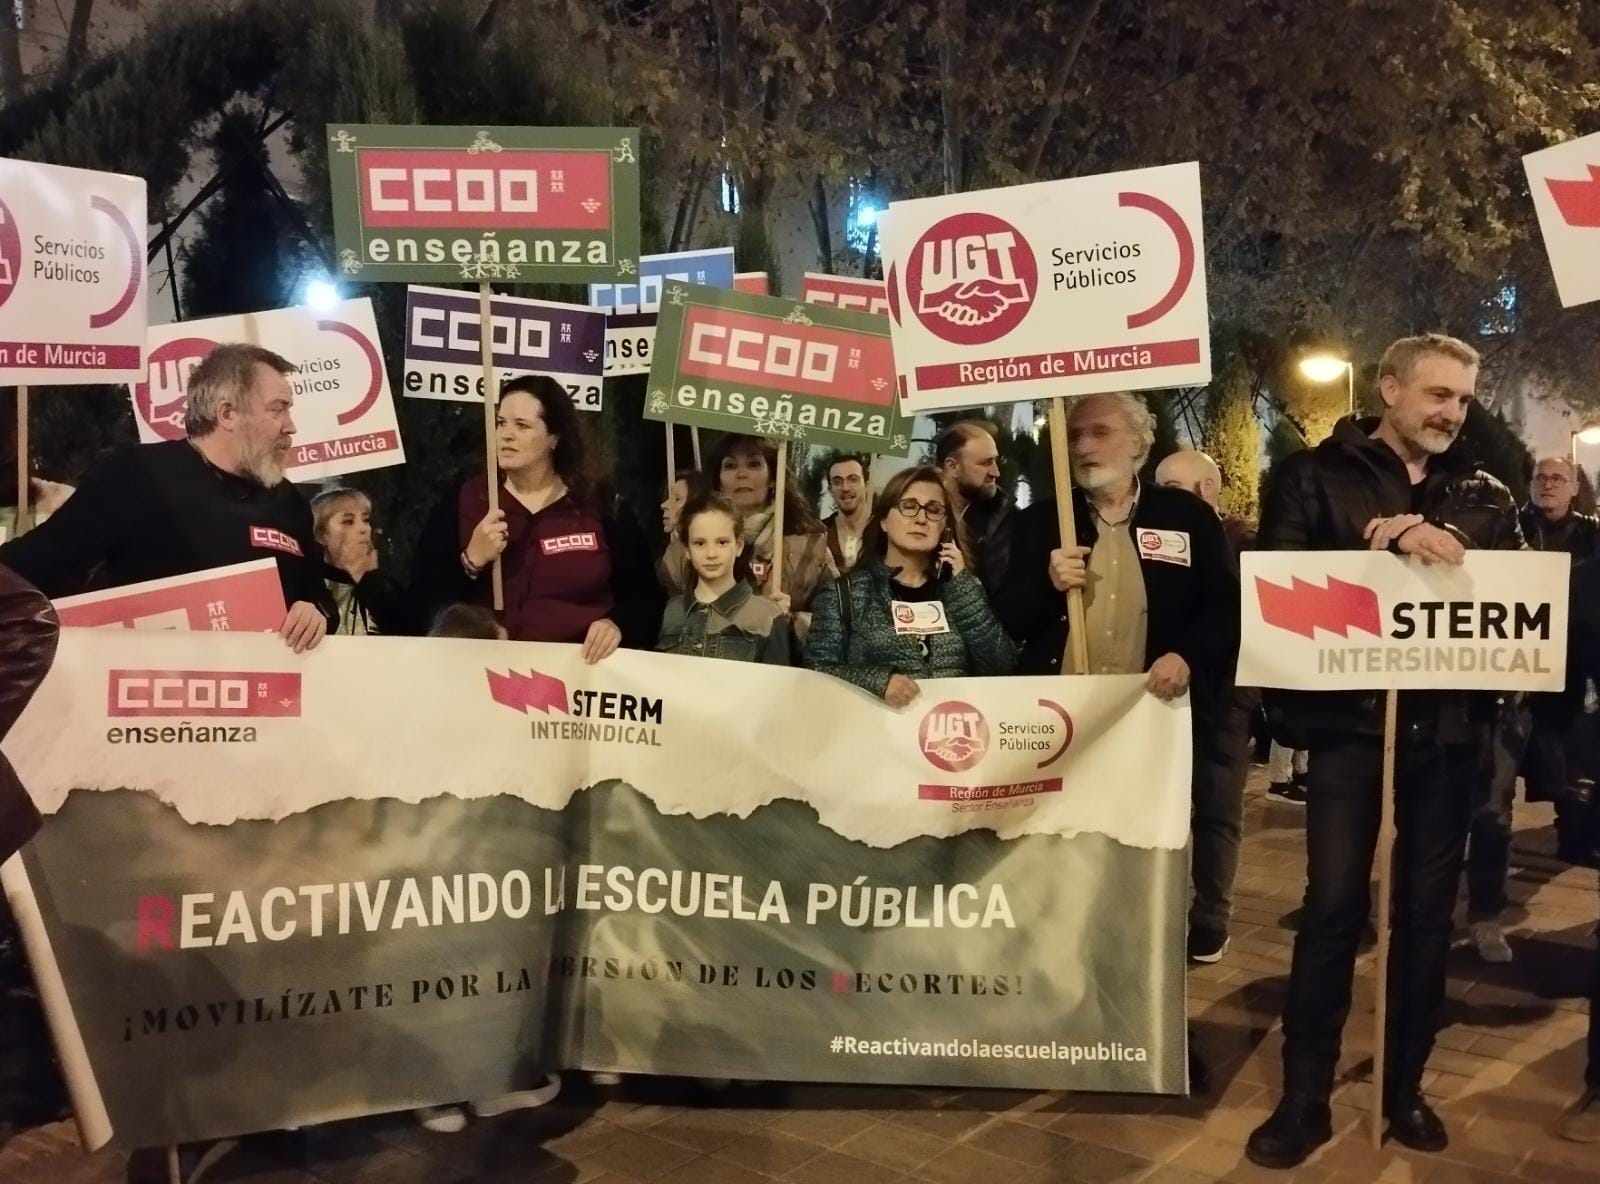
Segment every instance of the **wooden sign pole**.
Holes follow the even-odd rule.
[[[1376,991],[1374,1022],[1372,1086],[1371,1145],[1375,1150],[1381,1146],[1383,1123],[1383,1095],[1386,1061],[1386,1026],[1388,1003],[1388,965],[1390,948],[1393,854],[1396,836],[1395,813],[1395,777],[1398,691],[1390,689],[1386,691],[1380,821],[1376,851],[1378,878],[1375,969]]]
[[[1048,400],[1047,416],[1052,455],[1053,479],[1061,547],[1066,550],[1077,546],[1068,445],[1067,417],[1064,398],[1056,397]],[[1063,671],[1072,674],[1088,673],[1087,638],[1082,589],[1076,588],[1067,592],[1068,638],[1063,660]]]
[[[691,439],[693,462],[694,469],[699,472],[703,469],[702,448],[698,425],[691,425]]]
[[[21,536],[28,528],[28,511],[30,487],[29,444],[28,433],[29,421],[28,388],[24,384],[16,388],[16,516],[12,537]]]
[[[781,593],[783,589],[782,581],[784,556],[784,516],[788,463],[787,440],[779,440],[777,447],[776,472],[773,476],[774,491],[772,577],[770,588],[773,593]]]
[[[675,444],[675,426],[670,420],[663,424],[665,431],[666,483],[666,498],[670,502],[674,494],[677,466]]]
[[[480,282],[479,297],[481,357],[483,367],[486,485],[489,509],[499,507],[499,474],[497,462],[497,385],[493,358],[491,291],[489,282]],[[492,569],[492,600],[494,611],[498,614],[504,611],[504,590],[501,558],[497,556]]]

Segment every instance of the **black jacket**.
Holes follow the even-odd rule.
[[[1182,531],[1189,536],[1193,554],[1189,567],[1148,558],[1141,562],[1148,608],[1145,668],[1166,653],[1178,653],[1189,665],[1197,702],[1214,703],[1220,690],[1231,682],[1237,655],[1240,614],[1238,567],[1217,514],[1203,500],[1185,490],[1143,484],[1129,528],[1136,538],[1140,530]],[[994,602],[998,617],[1021,648],[1018,674],[1059,674],[1068,632],[1065,597],[1049,582],[1049,553],[1061,546],[1054,499],[1032,504],[1015,517],[1009,574]],[[1092,547],[1098,537],[1098,523],[1082,490],[1074,490],[1075,523],[1080,545]]]
[[[1549,523],[1533,504],[1527,503],[1519,511],[1520,528],[1528,547],[1544,552],[1567,551],[1575,563],[1600,557],[1600,520],[1593,516],[1571,511],[1558,523]]]
[[[59,629],[56,613],[45,597],[6,568],[0,566],[0,665],[4,666],[0,684],[0,740],[5,736],[24,710],[51,667],[58,643]],[[4,756],[0,754],[0,862],[8,858],[32,836],[42,822],[35,805]]]
[[[1015,518],[1011,496],[1001,487],[992,498],[985,500],[977,499],[969,501],[963,517],[963,521],[972,555],[973,569],[992,600],[1005,582],[1009,567]]]
[[[40,526],[0,547],[0,559],[52,599],[268,558],[276,561],[286,605],[304,601],[318,605],[334,624],[335,616],[322,576],[322,551],[313,536],[312,512],[294,484],[284,480],[271,489],[214,467],[186,440],[120,448],[98,463],[62,507]]]
[[[1370,436],[1378,420],[1344,418],[1322,444],[1281,460],[1270,481],[1258,539],[1258,550],[1365,550],[1364,528],[1374,518],[1421,512],[1428,522],[1451,531],[1469,547],[1490,550],[1523,549],[1514,501],[1507,487],[1479,467],[1460,440],[1431,461],[1425,479],[1414,488],[1403,460],[1386,444]],[[1275,738],[1288,747],[1308,748],[1312,732],[1383,733],[1382,692],[1296,692],[1269,690],[1263,695]],[[1486,692],[1402,692],[1399,702],[1401,720],[1417,735],[1434,735],[1444,743],[1468,743],[1493,716],[1494,696]]]

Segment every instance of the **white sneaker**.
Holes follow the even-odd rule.
[[[436,1133],[450,1134],[459,1133],[467,1127],[468,1117],[463,1105],[447,1105],[445,1106],[421,1108],[413,1111],[414,1116],[423,1128]]]
[[[1481,961],[1493,964],[1507,964],[1513,961],[1513,953],[1499,923],[1491,920],[1473,923],[1471,940]]]
[[[478,1117],[493,1117],[515,1110],[536,1108],[547,1104],[558,1096],[560,1089],[560,1078],[555,1075],[547,1075],[545,1085],[531,1090],[517,1091],[471,1103],[473,1111]]]

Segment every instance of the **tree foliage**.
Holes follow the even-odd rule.
[[[1261,429],[1254,410],[1255,376],[1243,350],[1235,342],[1207,393],[1203,424],[1202,447],[1217,463],[1222,474],[1221,511],[1254,521],[1259,512]]]

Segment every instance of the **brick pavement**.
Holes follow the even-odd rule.
[[[1254,1168],[1243,1156],[1243,1142],[1274,1102],[1281,1034],[1277,1025],[1304,865],[1299,810],[1263,798],[1258,769],[1249,798],[1232,949],[1220,963],[1190,973],[1190,1004],[1199,1052],[1211,1069],[1209,1093],[1189,1099],[828,1086],[736,1087],[718,1094],[675,1080],[636,1081],[611,1091],[576,1085],[551,1107],[479,1122],[455,1137],[426,1133],[398,1115],[248,1139],[203,1175],[216,1184],[769,1184],[1057,1184],[1190,1184],[1294,1180],[1299,1184],[1500,1184],[1600,1180],[1600,1147],[1565,1144],[1549,1126],[1581,1082],[1591,933],[1600,912],[1595,877],[1554,861],[1549,806],[1518,804],[1510,967],[1485,966],[1466,950],[1453,957],[1448,1016],[1424,1086],[1450,1127],[1451,1147],[1440,1157],[1367,1147],[1365,1126],[1372,986],[1371,952],[1361,957],[1353,1022],[1335,1096],[1336,1140],[1293,1176]],[[0,1184],[122,1184],[125,1160],[116,1154],[83,1155],[68,1123],[0,1134]]]

